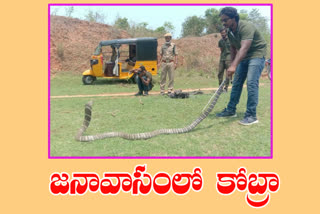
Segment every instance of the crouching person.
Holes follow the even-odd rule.
[[[153,86],[152,79],[152,74],[146,70],[144,66],[141,66],[137,69],[132,70],[129,72],[134,72],[136,75],[136,82],[138,86],[139,92],[135,94],[135,96],[139,96],[144,95],[142,96],[147,96],[149,91],[152,90]]]

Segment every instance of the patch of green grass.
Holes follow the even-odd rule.
[[[252,126],[242,126],[237,123],[243,117],[246,107],[247,91],[244,87],[240,102],[237,107],[238,118],[216,118],[215,114],[223,109],[229,100],[230,93],[222,94],[211,114],[191,132],[177,135],[162,135],[146,140],[131,141],[120,138],[110,138],[89,142],[79,142],[73,139],[82,124],[84,116],[84,104],[90,100],[86,98],[73,98],[51,99],[51,138],[50,145],[51,156],[101,156],[105,157],[138,156],[170,157],[177,156],[202,156],[206,157],[239,156],[270,156],[270,86],[269,81],[263,79],[264,85],[260,86],[260,94],[257,112],[259,123]],[[119,131],[130,133],[146,132],[164,128],[178,128],[186,126],[196,119],[210,98],[211,94],[193,96],[188,99],[172,99],[161,96],[109,98],[101,97],[93,98],[94,104],[91,124],[85,134],[91,135],[104,132]],[[72,93],[77,94],[85,94],[83,87],[90,89],[88,94],[99,93],[104,93],[108,91],[98,91],[107,88],[109,92],[118,92],[131,89],[127,87],[119,89],[119,84],[83,86],[81,82],[81,75],[77,81],[74,77],[58,76],[51,82],[51,89],[52,95],[63,95]],[[213,79],[195,82],[184,77],[187,73],[178,74],[186,81],[190,80],[187,87],[195,88],[216,86]],[[136,85],[132,85],[131,91],[136,91]],[[60,89],[63,85],[69,83],[64,90]],[[183,84],[177,80],[176,85]],[[76,89],[70,87],[78,84]]]
[[[85,95],[92,94],[113,93],[128,92],[137,92],[137,85],[130,83],[126,80],[111,80],[103,78],[98,77],[96,81],[91,85],[83,85],[82,80],[82,75],[71,73],[63,72],[57,74],[50,80],[51,90],[51,96],[68,95],[76,95],[81,94]],[[192,88],[196,89],[200,88],[217,87],[218,83],[217,79],[210,74],[194,71],[186,71],[182,69],[177,69],[175,75],[175,89],[186,89]],[[160,74],[153,76],[154,85],[153,91],[160,91]],[[167,85],[168,83],[168,76],[167,78]]]

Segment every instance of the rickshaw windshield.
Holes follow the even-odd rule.
[[[100,45],[98,46],[97,46],[93,54],[93,55],[97,56],[100,55],[101,51],[102,51],[102,47]]]
[[[128,46],[129,56],[129,57],[133,58],[134,57],[138,60],[157,60],[157,38],[147,37],[143,38],[139,38],[123,39],[113,40],[101,41],[97,47],[94,52],[94,55],[99,56],[102,52],[102,47],[108,46],[114,49],[120,49],[121,46]]]

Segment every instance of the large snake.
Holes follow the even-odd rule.
[[[202,112],[199,117],[190,124],[183,128],[164,129],[160,129],[150,132],[140,133],[136,133],[132,134],[120,132],[108,132],[94,135],[90,135],[84,136],[83,134],[89,126],[91,120],[92,106],[93,102],[89,101],[85,106],[85,114],[84,121],[82,126],[79,130],[75,138],[76,140],[84,142],[92,141],[100,139],[116,137],[119,137],[130,140],[135,140],[148,139],[156,136],[162,134],[179,134],[188,132],[195,128],[195,127],[207,117],[214,107],[216,103],[222,92],[223,87],[226,80],[224,80],[217,90],[213,95],[206,106],[204,108]]]

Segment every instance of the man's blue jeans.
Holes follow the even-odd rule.
[[[149,91],[151,88],[151,84],[147,85],[149,86],[144,85],[142,81],[138,75],[136,75],[136,80],[139,90],[139,92],[145,91]],[[141,77],[145,79],[143,80],[147,80],[147,76],[146,76]]]
[[[233,82],[232,89],[229,102],[227,108],[230,111],[236,111],[236,106],[239,102],[242,91],[243,85],[247,78],[247,89],[248,93],[247,108],[245,115],[245,117],[250,117],[248,116],[256,117],[256,108],[258,104],[259,92],[259,82],[260,76],[264,66],[265,58],[252,58],[254,59],[249,59],[241,61],[236,70]]]

